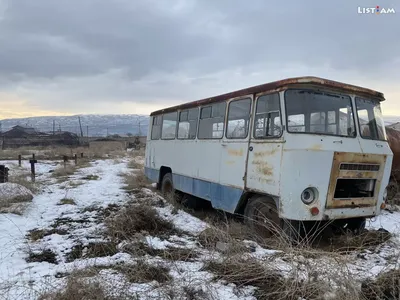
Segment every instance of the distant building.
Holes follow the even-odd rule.
[[[23,127],[19,125],[16,125],[9,130],[1,134],[3,136],[9,138],[18,138],[29,137],[35,135],[39,135],[39,131],[38,133],[34,128],[27,127]]]
[[[37,131],[33,128],[18,125],[13,127],[9,130],[1,134],[2,144],[2,149],[9,148],[13,148],[35,146],[58,146],[62,145],[71,146],[78,146],[80,143],[79,137],[75,134],[70,132],[61,131],[50,134]]]

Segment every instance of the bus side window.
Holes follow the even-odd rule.
[[[161,122],[162,116],[160,115],[158,116],[153,116],[153,121],[152,125],[151,138],[152,140],[156,140],[160,139],[161,135]]]
[[[225,117],[226,106],[226,102],[220,102],[222,103],[217,103],[210,106],[202,107],[201,109],[199,125],[198,136],[199,139],[219,139],[223,137],[223,133]]]
[[[245,99],[235,100],[229,103],[228,114],[228,118],[226,134],[227,138],[239,139],[243,139],[248,136],[249,124],[251,104],[251,98],[247,98]]]
[[[163,139],[175,139],[176,128],[177,124],[177,112],[171,112],[173,113],[168,113],[163,115],[163,120],[162,124],[161,137]]]
[[[197,128],[198,116],[199,109],[198,108],[194,108],[189,110],[181,111],[179,115],[178,135],[178,139],[195,139],[196,137]]]
[[[278,137],[282,135],[282,129],[280,111],[279,96],[278,92],[273,94],[269,94],[258,97],[257,102],[255,115],[255,119],[254,134],[255,138]]]

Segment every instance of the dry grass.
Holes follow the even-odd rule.
[[[16,183],[25,187],[33,193],[37,193],[38,192],[40,188],[38,183],[32,181],[31,176],[32,175],[28,172],[23,172],[25,173],[21,173],[14,175],[9,175],[9,182],[14,183]]]
[[[82,180],[98,180],[100,177],[98,175],[90,174],[88,175],[87,175],[83,177],[82,176]]]
[[[39,252],[35,252],[29,251],[28,256],[25,260],[29,263],[34,262],[47,262],[53,264],[58,264],[56,254],[50,249],[45,249]]]
[[[34,154],[37,160],[62,160],[63,156],[68,156],[72,160],[77,153],[78,161],[92,159],[110,159],[121,158],[127,155],[127,152],[122,143],[104,142],[92,142],[90,147],[75,147],[59,146],[37,147],[22,147],[15,149],[5,149],[0,152],[0,160],[17,160],[20,153],[23,157],[23,159],[27,159]],[[140,151],[129,152],[130,155],[138,155]],[[81,158],[81,153],[83,153],[83,158]]]
[[[199,244],[207,249],[212,250],[217,250],[222,252],[237,253],[242,253],[248,251],[247,247],[245,245],[242,241],[242,239],[238,239],[237,236],[233,236],[230,232],[225,229],[227,228],[219,228],[212,226],[202,231],[198,237]]]
[[[171,281],[173,277],[169,273],[169,268],[166,267],[160,264],[154,265],[148,263],[142,260],[138,260],[136,264],[128,264],[114,267],[115,269],[121,273],[126,277],[129,282],[134,283],[148,283],[154,281],[161,283],[165,283]]]
[[[61,199],[57,205],[76,205],[76,203],[73,199],[69,198],[64,198],[62,199]]]
[[[97,281],[89,281],[85,280],[78,275],[73,277],[72,275],[68,277],[67,283],[65,288],[59,291],[55,292],[46,293],[40,296],[37,300],[115,300],[119,298],[112,298],[106,295],[101,284]]]
[[[134,169],[138,169],[142,170],[143,169],[143,165],[137,162],[136,160],[132,159],[128,162],[128,168]]]
[[[55,169],[52,173],[52,177],[58,178],[62,177],[61,178],[67,177],[74,174],[76,172],[77,168],[76,166],[69,164],[64,167],[65,166],[60,166]]]
[[[215,274],[215,279],[222,280],[228,283],[232,283],[239,287],[248,286],[252,286],[257,288],[255,294],[258,299],[272,299],[289,300],[306,299],[310,300],[322,298],[326,291],[324,282],[299,281],[299,278],[284,278],[281,274],[275,267],[266,263],[262,263],[258,260],[254,258],[250,258],[246,259],[238,257],[229,257],[220,262],[214,261],[208,262],[203,269]]]
[[[362,283],[361,294],[362,292],[363,299],[367,300],[384,299],[400,299],[400,270],[398,269],[380,273],[375,280],[367,280]]]
[[[199,256],[198,251],[194,249],[183,248],[175,247],[170,246],[165,249],[155,249],[151,247],[151,246],[144,242],[138,241],[140,242],[134,242],[124,245],[122,248],[123,251],[136,256],[143,256],[147,255],[155,257],[159,257],[165,260],[172,261],[195,261]]]
[[[0,205],[0,213],[6,213],[4,214],[10,213],[8,214],[13,214],[21,216],[24,214],[27,209],[29,205],[28,203],[11,203],[10,205],[4,206]]]
[[[73,247],[69,253],[67,253],[66,258],[67,262],[71,262],[77,259],[85,258],[83,259],[101,257],[112,256],[118,253],[117,244],[113,242],[98,242],[96,243],[90,243],[85,246],[81,244],[78,244]]]
[[[119,175],[123,177],[125,186],[124,185],[124,189],[129,191],[131,190],[143,188],[148,187],[150,183],[142,170],[141,172],[129,173],[120,173]]]
[[[64,229],[57,228],[47,229],[41,229],[35,228],[37,229],[30,230],[27,235],[27,238],[32,241],[34,242],[39,240],[47,236],[54,234],[64,235],[68,234],[68,231]]]
[[[159,216],[158,212],[152,207],[148,205],[129,205],[123,208],[114,215],[106,220],[107,234],[114,239],[121,240],[128,239],[135,236],[135,234],[144,231],[152,235],[158,235],[169,234],[177,231],[173,223]]]

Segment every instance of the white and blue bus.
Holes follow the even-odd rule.
[[[272,234],[272,229],[260,229],[257,224],[267,221],[273,225],[290,224],[291,229],[300,224],[334,220],[338,223],[354,231],[364,227],[366,219],[376,216],[384,208],[393,155],[388,145],[380,105],[384,98],[383,93],[360,87],[316,77],[302,77],[282,80],[248,88],[217,96],[156,111],[151,114],[149,130],[146,143],[145,174],[163,193],[178,192],[186,197],[196,197],[210,202],[214,208],[230,213],[244,215],[247,222],[257,230],[266,230],[266,234]]]

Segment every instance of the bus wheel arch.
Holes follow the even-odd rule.
[[[270,237],[276,234],[280,230],[281,226],[281,221],[279,217],[279,212],[277,202],[272,196],[256,194],[249,198],[245,207],[244,210],[245,223],[254,231],[259,234],[265,237]]]
[[[273,199],[275,202],[276,207],[279,208],[279,198],[273,196],[268,194],[254,192],[252,191],[245,191],[242,195],[236,208],[235,213],[236,214],[240,215],[244,215],[245,210],[247,205],[249,201],[252,197],[264,197]]]
[[[171,174],[171,181],[172,179],[172,169],[169,167],[165,166],[161,166],[159,173],[159,179],[157,185],[157,187],[160,191],[162,188],[162,182],[165,175],[169,173]]]

